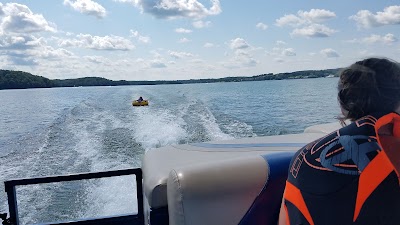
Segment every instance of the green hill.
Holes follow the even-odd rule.
[[[53,87],[53,82],[49,79],[44,77],[33,75],[29,73],[20,71],[0,70],[0,89],[11,89],[32,88],[46,88]]]
[[[338,76],[339,69],[328,69],[326,70],[315,70],[299,71],[288,73],[270,74],[263,74],[249,77],[245,76],[233,77],[228,77],[212,79],[197,79],[183,80],[161,81],[129,81],[123,80],[115,81],[100,77],[88,77],[73,79],[56,79],[52,80],[41,76],[33,75],[29,73],[21,71],[0,70],[0,89],[15,89],[38,88],[63,87],[86,86],[108,86],[131,85],[147,85],[170,84],[206,83],[223,82],[231,82],[254,81],[271,80],[294,79],[314,78],[325,77],[331,75]]]

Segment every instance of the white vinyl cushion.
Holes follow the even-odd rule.
[[[178,225],[237,225],[250,207],[266,183],[268,175],[268,167],[263,157],[254,155],[240,158],[197,163],[192,165],[174,169],[170,172],[167,184],[168,211],[169,213],[169,224]]]
[[[300,149],[300,146],[285,146],[285,143],[307,143],[312,141],[325,135],[324,133],[303,133],[299,134],[294,134],[274,136],[256,137],[221,141],[207,142],[210,144],[225,144],[240,145],[253,144],[257,147],[236,148],[232,147],[224,148],[210,148],[187,144],[181,145],[172,145],[159,148],[151,149],[145,153],[142,163],[143,177],[143,185],[145,197],[150,208],[159,208],[167,206],[167,181],[170,171],[176,168],[182,168],[194,164],[204,162],[206,163],[216,161],[239,158],[250,156],[256,156],[271,152],[288,151],[294,151]],[[276,147],[270,147],[256,146],[264,143],[280,143],[284,146]]]

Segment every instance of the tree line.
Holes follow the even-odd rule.
[[[51,79],[21,71],[4,70],[0,70],[0,89],[15,89],[38,88],[67,87],[90,86],[110,86],[133,85],[148,85],[171,84],[207,83],[222,82],[233,82],[254,81],[271,80],[294,79],[315,78],[331,76],[338,76],[339,69],[329,69],[325,70],[313,70],[299,71],[287,73],[270,74],[263,74],[249,77],[245,76],[217,78],[201,79],[179,80],[140,81],[131,81],[121,80],[115,81],[100,77],[88,77],[72,79]]]

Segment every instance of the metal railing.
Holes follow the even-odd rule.
[[[143,225],[144,223],[143,189],[142,184],[142,170],[139,168],[132,168],[134,169],[129,169],[110,171],[87,173],[76,174],[57,176],[22,179],[5,181],[5,189],[8,199],[9,213],[10,215],[9,220],[12,224],[19,225],[18,210],[16,191],[16,186],[39,184],[72,181],[93,179],[129,175],[135,175],[136,181],[138,212],[136,215],[127,215],[103,218],[97,218],[57,223],[50,223],[53,224],[74,224],[78,225],[94,224],[99,225],[106,224],[110,225],[112,224],[125,225],[123,224]]]

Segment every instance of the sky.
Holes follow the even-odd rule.
[[[396,0],[266,0],[36,0],[0,1],[0,69],[23,71],[53,79],[64,79],[95,76],[115,80],[172,80],[214,78],[233,76],[252,76],[261,74],[337,68],[341,68],[368,57],[386,57],[400,62],[400,2]]]

